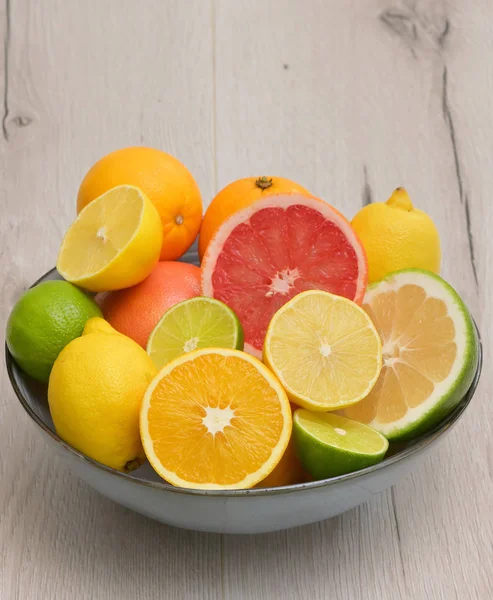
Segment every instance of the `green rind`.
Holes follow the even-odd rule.
[[[244,348],[244,331],[240,321],[232,309],[218,300],[207,297],[199,296],[178,303],[165,312],[150,334],[146,348],[148,355],[152,357],[155,334],[156,334],[173,312],[179,310],[185,306],[201,301],[216,305],[221,308],[221,310],[230,316],[231,320],[235,325],[234,330],[235,334],[234,343],[230,348],[242,351]],[[169,360],[172,360],[181,354],[176,354],[176,356],[170,356]],[[184,344],[187,340],[182,340]],[[199,348],[204,347],[199,344]],[[213,346],[212,347],[218,347],[217,345]]]
[[[369,291],[375,288],[383,282],[404,273],[419,273],[434,279],[448,292],[464,318],[466,341],[466,352],[463,366],[456,379],[447,392],[436,401],[435,405],[431,408],[418,419],[406,427],[396,429],[390,432],[384,432],[375,424],[371,424],[374,428],[391,441],[405,441],[415,438],[429,430],[445,418],[459,403],[470,387],[474,378],[477,369],[479,356],[479,340],[476,327],[468,309],[455,289],[439,275],[423,269],[404,269],[391,273],[383,279],[368,286]]]
[[[46,281],[26,291],[13,308],[8,318],[6,330],[6,342],[9,350],[17,364],[29,375],[36,380],[47,383],[55,360],[67,344],[81,335],[86,321],[92,317],[103,317],[102,312],[94,300],[77,287],[65,281]]]
[[[354,453],[325,443],[301,426],[299,419],[300,411],[305,409],[296,409],[293,418],[293,441],[296,452],[305,470],[316,480],[328,479],[359,470],[376,464],[382,461],[388,449],[388,443],[382,435],[383,449],[381,453],[368,454]],[[373,429],[366,425],[360,424],[369,429]]]

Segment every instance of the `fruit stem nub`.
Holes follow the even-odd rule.
[[[124,467],[124,472],[128,473],[133,471],[137,469],[142,465],[144,461],[138,457],[136,457],[136,458],[127,462]]]
[[[401,187],[397,187],[394,191],[386,203],[389,206],[400,209],[408,211],[412,211],[414,207],[406,190]]]
[[[261,189],[264,190],[272,186],[273,184],[273,179],[265,176],[260,177],[255,180],[255,185]]]

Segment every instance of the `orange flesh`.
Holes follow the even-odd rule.
[[[285,418],[278,395],[268,382],[251,363],[237,357],[206,354],[178,366],[162,379],[153,392],[148,413],[149,431],[155,453],[164,468],[185,481],[201,484],[227,485],[242,481],[246,476],[257,471],[268,461],[282,434]],[[214,415],[229,421],[222,431],[211,432],[204,422],[208,420],[207,409],[223,409],[214,413],[210,423],[214,423]]]
[[[382,293],[373,298],[372,303],[363,305],[364,310],[368,313],[375,325],[382,339],[384,365],[376,385],[364,400],[344,411],[346,416],[364,423],[370,423],[376,419],[383,424],[392,423],[404,417],[409,409],[417,407],[427,399],[434,390],[436,385],[448,376],[453,366],[457,352],[454,323],[448,315],[445,303],[440,299],[429,297],[421,287],[409,284],[402,286],[399,290]]]

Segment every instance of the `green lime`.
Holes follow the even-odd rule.
[[[78,288],[65,281],[48,281],[40,284],[24,293],[12,309],[7,323],[6,340],[9,351],[19,366],[28,374],[39,381],[47,382],[53,365],[59,354],[68,343],[82,334],[85,323],[89,318],[97,316],[102,317],[102,313],[95,301]]]
[[[243,350],[244,342],[243,328],[235,313],[223,303],[214,299],[203,297],[196,297],[177,304],[167,311],[156,325],[149,338],[147,345],[147,352],[159,369],[176,357],[198,348],[222,348]]]
[[[380,462],[384,457],[389,445],[387,439],[375,430],[365,425],[341,416],[329,413],[317,413],[302,409],[297,409],[294,414],[293,423],[293,435],[296,451],[305,469],[317,480],[333,477],[362,469]]]

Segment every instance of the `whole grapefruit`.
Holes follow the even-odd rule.
[[[160,260],[176,260],[188,250],[198,235],[202,218],[202,202],[199,188],[192,175],[184,165],[174,157],[158,149],[143,147],[129,147],[114,151],[100,159],[86,174],[79,188],[77,200],[77,212],[81,211],[87,204],[113,187],[126,184],[138,187],[150,198],[160,214],[163,226],[163,241]]]
[[[199,254],[202,258],[210,241],[222,223],[238,210],[245,208],[260,199],[275,194],[296,192],[304,194],[310,194],[302,186],[286,178],[261,176],[263,177],[250,177],[237,180],[229,184],[216,195],[207,209],[200,229],[199,246]]]
[[[185,263],[168,261],[170,262],[159,262],[149,276],[138,285],[125,289],[98,295],[96,299],[102,310],[105,319],[118,331],[131,338],[145,349],[150,334],[157,323],[166,311],[177,303],[199,295],[201,291],[201,269],[197,266]]]

